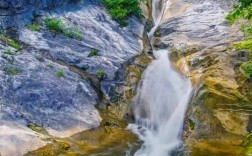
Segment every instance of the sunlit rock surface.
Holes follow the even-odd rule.
[[[242,54],[232,50],[231,46],[233,42],[242,39],[243,35],[236,26],[230,26],[225,19],[226,16],[232,7],[232,1],[214,1],[210,0],[194,1],[172,0],[169,8],[163,18],[163,22],[156,34],[156,40],[155,45],[156,47],[169,49],[171,53],[171,58],[177,68],[191,79],[195,89],[192,99],[189,105],[185,120],[184,133],[183,137],[189,148],[190,155],[202,155],[206,154],[211,155],[240,155],[244,149],[240,146],[242,139],[251,129],[250,123],[251,105],[251,92],[247,89],[250,85],[244,76],[243,77],[238,68],[242,60],[249,59],[245,52]]]

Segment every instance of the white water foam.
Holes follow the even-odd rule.
[[[143,142],[142,147],[133,155],[138,156],[169,156],[172,150],[176,148],[181,142],[181,132],[183,124],[184,116],[190,96],[192,89],[190,81],[177,71],[172,65],[169,59],[167,50],[157,50],[153,52],[156,59],[152,61],[152,62],[145,71],[139,85],[137,94],[133,101],[133,109],[136,120],[136,124],[131,124],[127,127],[138,135]],[[152,13],[155,26],[153,28],[148,35],[151,43],[153,34],[160,23],[163,15],[166,9],[169,5],[168,1],[156,0],[152,0]]]

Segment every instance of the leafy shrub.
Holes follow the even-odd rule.
[[[33,31],[40,31],[40,27],[39,24],[35,23],[33,23],[29,25],[28,28]]]
[[[236,20],[241,18],[246,19],[247,19],[249,24],[245,24],[241,25],[241,29],[244,33],[246,36],[246,40],[235,44],[234,47],[235,48],[238,50],[244,49],[248,49],[251,53],[252,51],[252,29],[251,20],[250,20],[252,17],[252,0],[239,0],[239,4],[233,8],[235,9],[227,15],[226,19],[228,19],[230,23],[232,23],[236,21]]]
[[[62,21],[62,20],[54,18],[46,18],[44,21],[47,28],[51,31],[55,33],[63,33],[64,29],[64,25]]]
[[[60,78],[63,77],[64,77],[64,72],[62,70],[58,70],[56,73],[56,76]]]
[[[234,5],[234,10],[227,15],[226,19],[229,20],[230,23],[232,23],[236,20],[240,18],[249,19],[251,19],[252,17],[252,1],[250,0],[239,0],[239,4],[235,6]]]
[[[81,31],[75,28],[67,28],[67,27],[61,19],[53,18],[46,18],[44,21],[46,26],[51,32],[56,33],[60,33],[70,38],[74,38],[80,40],[84,39],[83,38]]]
[[[115,20],[122,26],[126,26],[128,23],[128,17],[135,15],[135,16],[140,17],[141,15],[141,10],[139,5],[139,1],[137,0],[104,0],[105,6],[107,7],[108,11],[114,20]]]
[[[249,62],[245,62],[241,65],[241,69],[244,71],[246,77],[249,78],[251,78],[252,76],[252,61],[247,61]]]

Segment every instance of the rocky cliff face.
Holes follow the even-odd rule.
[[[38,138],[48,138],[48,136],[66,137],[84,130],[99,126],[101,119],[95,105],[102,96],[101,89],[105,96],[116,83],[121,83],[116,78],[116,73],[123,65],[128,60],[136,55],[140,54],[142,50],[141,38],[143,33],[143,26],[138,19],[131,18],[128,26],[124,28],[119,27],[117,23],[113,21],[99,1],[60,0],[54,1],[19,0],[11,1],[0,1],[1,25],[2,30],[8,28],[7,35],[2,35],[0,43],[0,76],[0,97],[1,101],[0,106],[0,121],[1,127],[0,140],[0,155],[21,155],[44,145],[49,141],[43,141]],[[55,34],[49,31],[42,22],[47,17],[60,19],[68,26],[78,29],[83,37],[81,40],[70,38],[61,34]],[[40,24],[40,31],[31,31],[27,26],[31,21],[35,21]],[[15,48],[9,42],[21,44],[22,50]],[[94,50],[98,53],[94,56],[90,57],[90,53]],[[100,83],[101,73],[104,75]]]
[[[249,113],[251,104],[250,91],[245,89],[244,86],[250,86],[245,77],[240,74],[238,67],[242,61],[247,60],[249,56],[247,52],[241,51],[239,52],[232,50],[232,42],[242,39],[242,34],[236,26],[231,26],[226,22],[225,17],[232,5],[232,1],[215,1],[217,0],[190,1],[176,0],[172,1],[167,12],[164,16],[163,22],[156,34],[156,47],[169,49],[171,52],[171,58],[174,62],[175,66],[192,80],[195,89],[189,106],[185,122],[184,133],[184,139],[188,146],[190,155],[202,155],[206,154],[211,155],[225,154],[230,155],[240,155],[243,149],[240,145],[242,138],[250,131],[250,117]]]
[[[28,23],[32,20],[34,19],[34,17],[42,15],[45,11],[49,11],[64,5],[79,4],[83,3],[83,0],[1,0],[0,3],[0,13],[1,29],[6,29],[12,27],[21,27]],[[85,3],[95,4],[99,4],[99,1],[95,0],[93,1],[89,0],[87,1],[85,0]]]

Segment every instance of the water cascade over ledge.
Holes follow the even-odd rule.
[[[133,101],[133,109],[136,120],[136,123],[128,126],[134,133],[136,133],[143,142],[142,147],[133,155],[138,156],[166,156],[170,155],[171,151],[180,145],[181,141],[181,134],[183,123],[185,113],[192,89],[191,82],[187,79],[175,69],[173,67],[168,57],[168,50],[153,50],[153,52],[155,59],[148,67],[144,73],[140,82],[137,93]],[[160,23],[161,23],[162,17],[165,12],[167,7],[169,7],[169,1],[165,0],[152,0],[152,13],[154,26],[148,34],[151,44],[153,44],[153,35]]]

